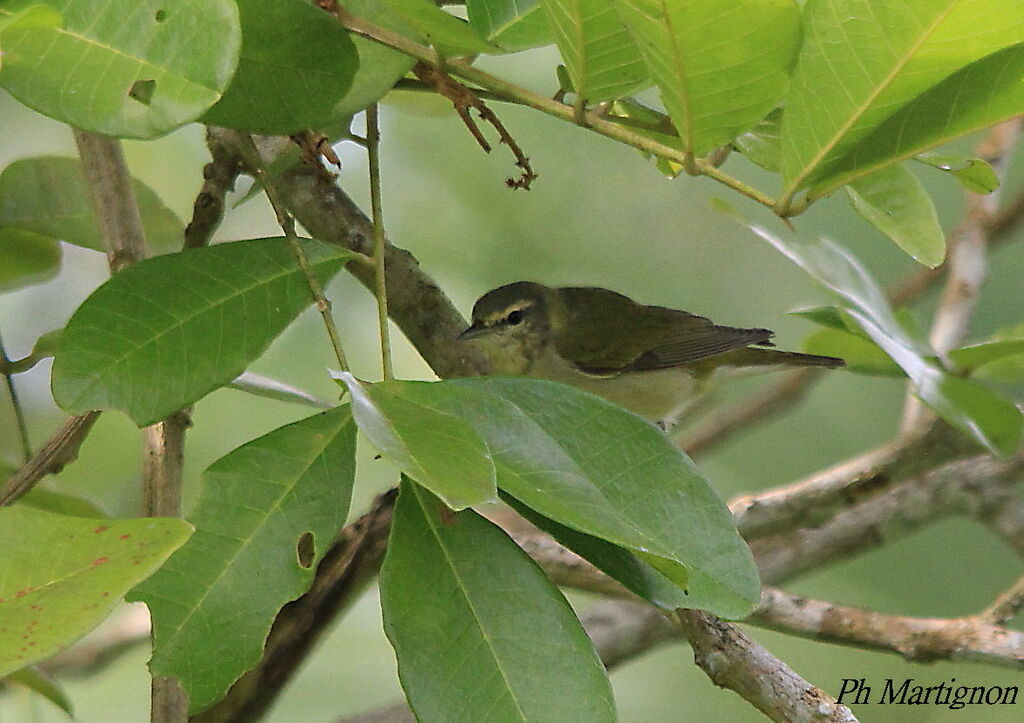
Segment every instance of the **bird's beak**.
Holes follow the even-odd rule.
[[[485,335],[491,331],[490,328],[479,322],[475,322],[459,335],[459,340],[468,340],[478,338]]]

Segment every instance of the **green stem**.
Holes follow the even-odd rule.
[[[366,131],[372,215],[374,231],[375,294],[377,299],[379,332],[382,358],[383,377],[386,382],[395,379],[391,352],[391,344],[388,323],[388,312],[385,258],[385,239],[381,195],[380,166],[380,157],[379,153],[380,139],[378,117],[378,107],[376,103],[370,105],[366,110]]]
[[[10,360],[7,356],[6,350],[0,337],[0,359],[3,363],[4,375],[16,420],[22,447],[23,459],[26,464],[32,459],[32,451],[25,416],[19,400],[13,378],[13,374],[10,368]]]
[[[580,119],[573,107],[533,92],[478,69],[463,60],[448,58],[445,69],[452,74],[473,82],[490,91],[512,98],[517,102],[570,123],[581,125],[604,136],[660,157],[686,165],[688,161],[684,152],[633,132],[590,111],[585,111]],[[343,26],[351,32],[420,60],[436,65],[438,55],[430,48],[352,14],[338,5],[336,13]],[[723,184],[761,204],[773,208],[777,202],[762,192],[730,176],[703,159],[698,158],[692,160],[696,171]]]
[[[333,317],[330,303],[324,295],[322,287],[305,254],[295,229],[295,221],[288,212],[278,189],[269,174],[251,135],[238,132],[240,150],[247,165],[258,178],[284,232],[290,247],[304,275],[314,301],[327,331],[337,361],[342,371],[348,371],[347,361]]]

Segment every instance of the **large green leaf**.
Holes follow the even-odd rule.
[[[783,119],[783,171],[788,192],[793,192],[834,171],[830,167],[885,120],[917,96],[961,68],[996,51],[1024,41],[1024,4],[997,0],[810,0],[804,7],[805,38]],[[993,88],[978,89],[988,95]],[[943,123],[936,118],[933,129]]]
[[[325,124],[333,119],[333,106],[350,89],[358,64],[358,56],[349,35],[333,16],[303,0],[237,0],[243,34],[238,68],[222,98],[203,115],[202,122],[266,135],[285,135]]]
[[[23,229],[0,227],[0,292],[12,290],[51,279],[59,272],[62,254],[59,243],[54,240]]]
[[[523,377],[489,377],[432,383],[398,382],[387,385],[387,391],[414,404],[461,418],[482,438],[496,470],[498,487],[555,522],[631,550],[687,591],[689,605],[735,619],[747,615],[760,599],[759,579],[748,548],[736,532],[731,515],[687,457],[654,425],[600,398],[561,384]]]
[[[352,41],[358,55],[358,68],[349,90],[336,104],[332,112],[335,119],[343,119],[357,113],[384,96],[415,62],[413,58],[376,42],[354,35]],[[378,0],[346,0],[344,5],[350,12],[375,24],[397,32],[404,36],[419,39],[419,35],[413,26],[391,11],[385,3]]]
[[[153,423],[236,378],[312,300],[307,282],[284,238],[266,238],[229,243],[148,259],[120,272],[97,289],[75,312],[64,331],[53,368],[52,389],[56,402],[72,415],[95,409],[122,409],[140,426]],[[337,272],[353,254],[344,249],[308,240],[302,243],[310,264],[323,283]]]
[[[916,156],[923,152],[967,134],[986,128],[1024,113],[1024,43],[994,54],[964,68],[914,100],[875,129],[828,169],[828,173],[808,192],[811,197],[823,196],[844,184],[878,169]],[[1024,4],[1017,4],[1017,8],[1024,10]]]
[[[648,73],[637,47],[626,28],[612,8],[612,0],[540,0],[551,27],[577,96],[586,104],[620,98],[649,84]]]
[[[486,40],[506,50],[517,51],[547,45],[554,43],[554,34],[539,0],[467,0],[466,5],[469,21],[473,28]]]
[[[584,721],[588,723],[615,720],[614,702],[606,673],[592,645],[565,599],[531,560],[501,530],[471,510],[445,515],[442,503],[419,486],[406,480],[402,485],[380,583],[385,632],[395,649],[403,688],[419,721]]]
[[[611,0],[619,16],[632,32],[665,105],[683,139],[687,150],[700,155],[728,142],[763,118],[774,106],[783,94],[800,39],[799,11],[793,0],[740,0],[724,3],[719,0]]]
[[[48,156],[41,156],[16,161],[7,166],[0,175],[0,226],[24,229],[55,239],[97,250],[104,250],[103,238],[93,210],[81,163],[77,159]],[[133,188],[147,241],[156,249],[165,250],[181,246],[184,228],[182,223],[149,187],[136,179]]]
[[[893,166],[864,177],[846,187],[853,206],[861,216],[890,238],[911,257],[925,265],[933,268],[942,263],[945,257],[945,235],[939,223],[932,199],[916,177],[902,166]]]
[[[182,520],[163,518],[104,520],[63,516],[20,505],[0,508],[0,677],[57,653],[93,628],[107,616],[127,589],[150,575],[177,548],[188,538],[192,528]]]
[[[1012,454],[1019,447],[1024,421],[1020,411],[1013,404],[979,383],[955,377],[945,372],[932,361],[935,355],[925,341],[910,334],[889,307],[882,290],[861,264],[842,248],[826,240],[811,244],[787,242],[759,227],[750,225],[752,231],[766,240],[839,297],[842,302],[844,315],[852,319],[869,338],[886,352],[903,370],[914,385],[916,395],[948,422],[1001,456]]]
[[[43,114],[79,127],[113,136],[147,138],[159,136],[195,119],[221,96],[234,71],[241,41],[236,4],[230,0],[181,0],[170,4],[163,0],[45,0],[63,16],[62,27],[25,28],[18,24],[3,33],[4,66],[0,72],[0,84],[20,101]],[[39,0],[10,0],[0,13],[7,13],[34,4]]]
[[[429,0],[382,0],[390,9],[418,31],[428,43],[438,50],[443,56],[456,56],[483,53],[500,53],[501,49],[492,45],[479,36],[468,23],[446,12]]]
[[[596,567],[623,585],[626,589],[664,609],[670,610],[690,606],[691,602],[687,593],[650,565],[628,550],[607,541],[562,525],[538,513],[507,494],[503,494],[501,498],[526,519],[568,549],[590,562]]]
[[[355,428],[349,406],[342,406],[277,429],[242,446],[212,464],[204,473],[201,497],[189,520],[197,529],[191,540],[171,557],[158,573],[133,590],[130,598],[147,602],[153,618],[155,640],[151,669],[153,674],[178,677],[189,696],[191,713],[203,709],[221,697],[230,685],[257,662],[278,609],[307,591],[318,562],[345,521],[354,479]]]
[[[353,412],[360,429],[381,453],[400,466],[404,473],[432,491],[453,509],[460,510],[470,506],[496,500],[495,470],[486,445],[471,426],[450,412],[439,411],[438,395],[450,399],[459,395],[459,390],[424,382],[410,382],[363,384],[346,371],[336,377],[347,387],[352,398]],[[414,394],[405,393],[411,387],[417,388]]]

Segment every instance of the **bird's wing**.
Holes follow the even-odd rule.
[[[557,337],[559,355],[583,371],[593,373],[612,373],[661,369],[682,365],[753,344],[765,344],[773,333],[766,329],[745,329],[715,325],[708,319],[678,310],[661,307],[640,305],[626,297],[606,289],[590,288],[565,288],[560,290],[564,300],[562,324]]]

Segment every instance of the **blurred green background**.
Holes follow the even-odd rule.
[[[827,300],[825,294],[777,252],[710,208],[709,199],[721,197],[756,220],[770,222],[769,213],[708,180],[662,178],[640,154],[586,131],[519,107],[493,106],[541,174],[530,192],[507,190],[504,180],[516,171],[504,146],[485,156],[443,101],[423,94],[404,93],[382,107],[385,219],[392,242],[410,249],[465,313],[484,290],[518,279],[609,286],[644,302],[684,308],[728,325],[773,327],[780,348],[797,348],[813,327],[785,312]],[[967,520],[951,520],[856,560],[841,563],[787,586],[796,593],[900,614],[943,617],[976,613],[1022,572],[1022,564],[987,530]],[[798,409],[742,435],[698,462],[724,499],[791,481],[887,440],[895,430],[905,395],[900,382],[831,372]],[[320,646],[268,716],[271,721],[327,721],[392,702],[400,696],[393,655],[382,633],[377,596],[370,592]],[[761,720],[760,716],[734,694],[715,688],[694,664],[688,647],[672,644],[624,666],[611,676],[623,722]],[[751,628],[752,634],[803,675],[835,695],[844,677],[915,679],[927,686],[955,677],[960,683],[1021,685],[1017,671],[974,665],[910,665],[895,657],[809,642]],[[133,516],[139,508],[140,437],[124,415],[103,414],[77,462],[48,485],[90,498],[114,515]],[[0,296],[0,330],[12,358],[28,353],[37,334],[62,326],[76,306],[108,275],[103,255],[66,245],[63,273],[48,283]],[[203,468],[241,443],[310,413],[304,408],[222,389],[197,404],[186,451],[187,504],[194,500]],[[206,158],[201,129],[193,125],[156,142],[125,142],[130,168],[187,222]],[[80,721],[93,722],[148,720],[147,650],[140,646],[94,677],[65,679]],[[851,248],[885,284],[902,278],[915,264],[852,212],[842,195],[819,204],[796,222],[803,235],[826,234]],[[306,312],[252,368],[330,399],[338,391],[326,374],[332,355],[318,319]],[[70,131],[0,93],[0,166],[23,157],[75,154]],[[342,276],[328,289],[354,371],[363,378],[380,378],[373,298],[350,278]],[[992,254],[990,273],[972,337],[979,340],[1000,327],[1019,322],[1024,250],[1011,242]],[[49,363],[17,378],[34,444],[42,443],[64,417],[49,397]],[[1021,720],[1020,708],[950,711],[939,707],[857,706],[862,721]],[[555,89],[555,79],[542,74],[557,63],[553,49],[483,63],[546,94]],[[278,234],[270,209],[260,197],[230,212],[216,239],[229,240]],[[396,482],[396,472],[362,446],[353,516],[362,513],[373,495]],[[57,721],[65,718],[49,703],[20,691],[0,696],[0,722]],[[933,171],[919,175],[934,194],[944,227],[952,229],[963,211],[962,193],[953,180]],[[341,185],[368,209],[364,152],[352,144],[341,144]],[[0,403],[0,456],[16,462],[19,446],[6,395]],[[432,378],[428,368],[397,333],[397,370],[406,378]],[[772,179],[735,155],[726,170],[772,193]],[[725,398],[739,398],[771,379],[737,382]],[[935,293],[914,308],[926,324]],[[1021,163],[1013,163],[1009,188],[1020,188]],[[582,611],[592,602],[586,595],[569,596]],[[241,197],[250,182],[244,179],[231,200]]]

